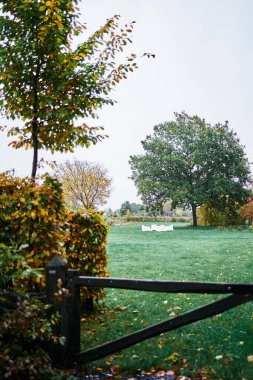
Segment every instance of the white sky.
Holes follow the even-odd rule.
[[[56,155],[52,157],[60,162],[74,158],[104,163],[113,179],[113,192],[107,206],[116,209],[125,201],[138,202],[136,189],[129,177],[131,173],[128,162],[130,155],[142,153],[140,141],[153,131],[153,125],[173,119],[173,113],[184,110],[190,114],[197,114],[211,123],[229,121],[230,128],[236,131],[241,142],[245,146],[249,161],[253,161],[253,32],[253,0],[82,0],[80,5],[82,14],[81,22],[86,22],[90,33],[95,30],[114,14],[121,14],[123,23],[136,21],[130,52],[141,55],[145,52],[153,52],[157,58],[148,60],[143,58],[139,60],[139,69],[134,73],[130,74],[128,79],[120,83],[112,95],[118,102],[115,106],[104,108],[100,113],[99,125],[105,126],[105,131],[110,136],[108,140],[88,149],[77,149],[74,154]],[[15,168],[18,175],[29,175],[31,170],[31,152],[17,151],[7,147],[8,141],[2,137],[0,143],[0,171]]]

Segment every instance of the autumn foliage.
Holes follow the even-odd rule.
[[[57,180],[52,178],[47,175],[42,178],[42,183],[38,184],[28,178],[22,179],[14,176],[9,173],[0,175],[0,239],[2,243],[19,248],[29,265],[34,268],[44,268],[47,262],[56,254],[63,254],[63,227],[65,215],[65,211],[62,200],[62,194],[61,187]]]
[[[48,175],[43,176],[39,184],[28,178],[22,179],[14,176],[10,173],[0,175],[0,242],[19,249],[20,253],[31,267],[44,269],[46,264],[56,254],[66,258],[70,267],[80,269],[81,275],[106,276],[106,240],[108,229],[100,214],[92,211],[74,213],[67,211],[64,205],[61,186],[57,179],[52,178]],[[29,280],[28,290],[42,290],[44,286],[44,277],[37,278],[35,283]],[[89,291],[83,290],[83,296],[91,296],[95,299],[102,299],[104,290],[98,289]]]
[[[223,210],[219,210],[216,208],[204,204],[199,207],[197,212],[198,220],[198,225],[203,226],[217,226],[232,225],[241,224],[243,220],[240,210],[240,206],[235,204],[233,208],[227,207]]]
[[[10,118],[16,121],[15,126],[6,129],[8,136],[14,139],[11,143],[14,148],[32,148],[34,153],[33,157],[32,178],[36,176],[39,149],[46,149],[51,151],[72,152],[76,146],[87,146],[94,144],[104,138],[101,127],[89,127],[83,120],[90,116],[95,118],[99,109],[106,105],[113,105],[114,101],[109,94],[116,85],[137,67],[134,54],[124,58],[119,64],[117,58],[131,41],[133,23],[120,26],[118,14],[108,19],[105,24],[85,40],[83,33],[86,28],[86,24],[81,24],[79,20],[78,0],[39,0],[29,1],[25,0],[15,1],[0,1],[0,107],[5,117]],[[74,40],[77,36],[82,42],[78,46]]]
[[[66,255],[68,259],[68,264],[70,268],[79,269],[80,275],[103,277],[109,276],[106,270],[107,259],[106,250],[108,227],[100,214],[93,211],[87,211],[86,213],[80,212],[75,213],[69,212],[67,218],[66,225],[67,234],[65,242]],[[104,290],[101,288],[89,289],[82,287],[81,290],[81,298],[84,300],[91,297],[95,300],[102,299],[104,295]]]
[[[241,208],[241,216],[246,220],[248,220],[249,224],[252,224],[253,222],[253,197],[251,197],[247,203]]]
[[[53,327],[57,320],[56,314],[48,318],[47,311],[48,305],[35,298],[30,298],[27,292],[44,291],[45,279],[42,271],[47,263],[56,253],[67,259],[70,268],[78,268],[81,275],[106,276],[106,240],[108,228],[100,214],[93,211],[82,213],[68,212],[64,205],[61,186],[58,180],[46,175],[41,178],[39,184],[28,178],[23,179],[16,177],[11,173],[2,173],[0,177],[0,377],[20,379],[27,378],[37,378],[44,379],[51,378],[56,374],[47,353],[43,351],[43,346],[47,341],[61,342],[62,337],[54,336]],[[104,294],[103,289],[89,289],[82,288],[81,300],[98,300],[103,298]]]
[[[112,179],[109,177],[107,169],[99,163],[94,163],[87,161],[74,160],[73,162],[67,161],[64,163],[59,165],[57,169],[57,176],[63,185],[63,189],[64,197],[69,208],[74,210],[82,208],[86,210],[91,209],[96,209],[100,206],[105,205],[109,196],[110,196]]]
[[[42,348],[49,342],[61,342],[63,338],[56,336],[53,330],[53,327],[59,319],[55,313],[49,317],[47,311],[51,307],[40,300],[36,298],[29,297],[20,286],[15,287],[15,283],[22,281],[28,277],[38,278],[39,273],[33,270],[24,260],[19,250],[0,244],[0,379],[52,379],[57,374],[48,355]]]

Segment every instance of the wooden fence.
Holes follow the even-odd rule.
[[[114,353],[135,344],[158,335],[192,323],[224,312],[237,306],[253,300],[253,284],[227,283],[193,282],[159,281],[136,279],[102,278],[98,277],[89,277],[79,276],[78,270],[67,269],[67,265],[60,257],[56,256],[47,264],[46,271],[46,290],[47,302],[53,304],[53,310],[58,312],[61,316],[60,321],[56,327],[56,333],[67,338],[64,345],[57,344],[51,345],[48,349],[53,361],[59,364],[65,364],[73,362],[80,363],[90,362]],[[228,296],[200,307],[191,310],[175,317],[114,340],[83,352],[80,352],[80,286],[92,287],[115,288],[157,292],[182,293],[223,294],[228,294]],[[69,291],[62,297],[55,297],[55,292],[61,287],[65,288]]]

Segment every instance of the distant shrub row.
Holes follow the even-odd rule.
[[[178,222],[191,222],[191,218],[187,217],[169,217],[143,216],[136,216],[130,215],[132,216],[127,216],[125,219],[125,221],[130,222],[142,222],[140,223],[149,222],[161,222],[165,223]]]

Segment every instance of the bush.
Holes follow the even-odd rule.
[[[0,176],[0,241],[8,246],[21,247],[21,254],[32,268],[44,268],[47,262],[56,254],[64,254],[63,248],[64,232],[63,227],[65,216],[65,211],[62,199],[62,193],[61,186],[58,181],[46,175],[42,178],[42,183],[38,184],[28,178],[22,179],[7,173]],[[43,285],[44,281],[37,278],[37,283],[33,283],[29,282],[29,290],[39,290]]]
[[[127,221],[131,221],[132,216],[132,212],[129,210],[127,210],[125,216]]]
[[[55,254],[59,254],[68,259],[69,267],[79,269],[82,275],[99,276],[107,276],[106,265],[107,261],[106,252],[106,240],[108,228],[100,214],[94,211],[80,212],[68,212],[64,206],[61,185],[58,180],[45,175],[38,184],[28,178],[23,179],[16,177],[9,173],[0,175],[0,242],[13,247],[20,247],[20,254],[26,263],[33,268],[39,268],[44,269],[47,262],[51,260]],[[21,286],[26,285],[26,291],[43,291],[45,284],[45,278],[41,277],[18,280]],[[82,288],[82,298],[102,299],[104,294],[103,289],[95,289],[89,290]]]
[[[61,340],[53,334],[53,325],[57,321],[57,317],[52,315],[50,319],[47,318],[47,311],[48,305],[44,305],[40,300],[30,297],[15,287],[15,283],[17,279],[23,280],[27,276],[36,275],[36,273],[26,264],[18,251],[1,244],[0,247],[0,270],[1,274],[0,289],[0,378],[13,379],[49,379],[56,373],[52,366],[49,357],[42,347],[46,342],[51,341],[58,342]]]
[[[161,222],[165,223],[178,222],[189,222],[190,220],[190,218],[186,217],[166,217],[148,216],[138,216],[130,215],[131,214],[127,215],[126,220],[128,222],[144,223],[147,222]],[[111,221],[111,224],[113,224],[113,221]]]
[[[243,223],[243,219],[241,218],[239,210],[240,210],[239,205],[236,205],[232,208],[225,208],[225,210],[221,211],[213,207],[211,207],[205,204],[204,204],[199,207],[197,211],[198,221],[198,225],[201,226],[214,226],[237,225]]]
[[[245,220],[247,220],[250,225],[252,225],[253,223],[253,196],[245,205],[241,207],[240,212],[241,217]]]
[[[106,270],[107,258],[106,251],[108,228],[100,213],[89,210],[91,211],[72,213],[74,212],[69,212],[65,226],[67,233],[65,241],[66,256],[68,261],[68,267],[78,269],[81,275],[101,277],[109,276]],[[90,298],[97,300],[103,298],[104,294],[104,290],[101,288],[89,288],[89,291],[87,288],[81,287],[81,296],[84,301]]]

